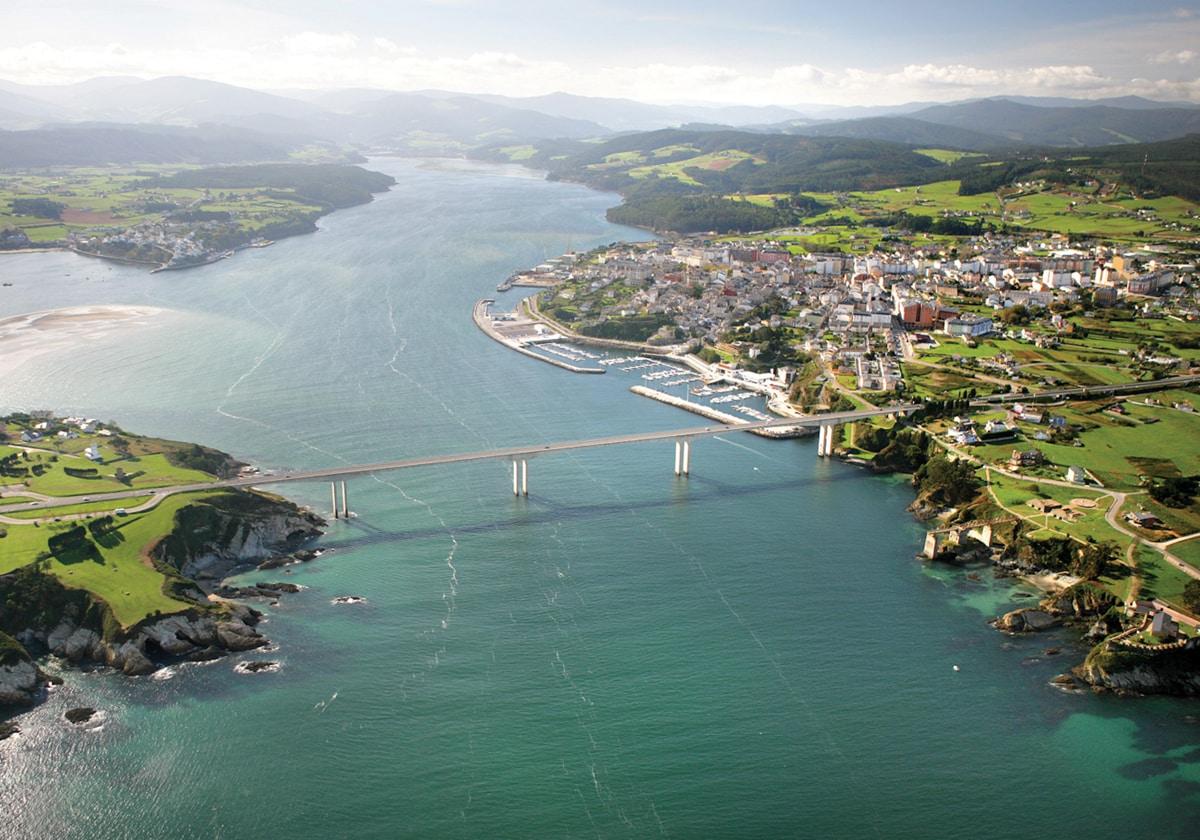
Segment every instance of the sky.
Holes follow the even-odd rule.
[[[399,90],[438,89],[529,97],[556,91],[666,103],[877,105],[1007,94],[1093,98],[1134,94],[1158,99],[1200,101],[1200,3],[1031,0],[905,0],[859,0],[849,3],[772,0],[657,0],[505,0],[43,0],[37,3],[11,0],[0,37],[0,79],[27,84],[62,84],[105,75],[188,75],[261,89],[279,90],[363,87]]]

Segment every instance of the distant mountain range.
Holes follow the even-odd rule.
[[[245,131],[238,142],[292,148],[317,141],[412,153],[455,153],[486,146],[515,146],[552,139],[602,139],[622,134],[685,126],[692,130],[722,131],[735,127],[748,132],[893,142],[912,147],[933,147],[996,152],[1024,147],[1084,147],[1163,140],[1200,132],[1200,106],[1130,97],[1102,100],[1037,97],[1000,97],[949,103],[911,103],[875,108],[667,105],[557,93],[533,97],[474,95],[435,90],[402,93],[361,88],[331,91],[261,91],[189,77],[165,77],[149,80],[122,76],[97,78],[71,85],[37,86],[0,82],[0,129],[23,130],[96,123],[189,128],[220,126]],[[110,125],[102,148],[124,160],[138,147],[152,152],[155,140],[129,134],[130,149],[116,150],[117,130]],[[57,148],[66,149],[82,135],[63,130]],[[14,159],[0,159],[0,165],[17,165]]]

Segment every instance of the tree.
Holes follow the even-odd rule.
[[[1184,508],[1190,506],[1200,487],[1200,477],[1194,476],[1185,477],[1179,476],[1152,482],[1148,489],[1149,495],[1157,501],[1169,507],[1176,508]]]
[[[1115,562],[1119,556],[1119,548],[1115,542],[1109,541],[1098,542],[1090,541],[1077,551],[1070,565],[1070,572],[1079,577],[1090,580],[1098,578],[1104,574],[1109,564]]]
[[[1182,593],[1182,600],[1185,607],[1193,613],[1200,613],[1200,580],[1192,579],[1184,587]]]
[[[979,485],[974,469],[970,463],[960,460],[953,460],[940,455],[929,459],[914,475],[914,482],[920,491],[926,493],[937,502],[949,505],[957,505],[968,501],[973,498]]]

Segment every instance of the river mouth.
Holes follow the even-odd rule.
[[[177,835],[338,836],[349,823],[366,836],[592,835],[759,836],[1011,836],[1030,824],[1069,818],[1091,837],[1134,835],[1147,823],[1180,837],[1196,814],[1195,730],[1182,703],[1126,702],[1060,692],[1048,684],[1067,656],[1044,656],[1055,640],[1003,637],[984,623],[1015,600],[1011,583],[926,567],[913,559],[924,533],[905,510],[913,496],[904,482],[816,458],[814,441],[725,436],[695,443],[689,478],[674,476],[672,445],[645,444],[531,459],[529,497],[514,498],[508,464],[483,462],[356,479],[348,487],[356,518],[331,522],[320,560],[291,568],[303,590],[266,609],[283,669],[244,677],[225,664],[179,668],[170,680],[74,674],[0,746],[0,809],[13,836],[161,836],[168,823]],[[83,306],[150,307],[164,314],[91,325],[106,333],[12,363],[0,388],[0,408],[78,411],[144,433],[212,445],[266,468],[318,468],[688,426],[681,411],[628,393],[650,370],[582,377],[515,354],[477,331],[470,306],[513,272],[558,254],[639,235],[603,221],[615,199],[574,186],[412,161],[376,160],[399,184],[370,204],[324,217],[320,230],[174,277],[60,253],[5,256],[0,271],[17,282],[0,295],[0,318]],[[104,731],[82,734],[63,723],[63,711],[81,705],[106,710]],[[322,513],[329,505],[328,485],[287,487],[288,495]],[[350,592],[367,603],[332,605]]]

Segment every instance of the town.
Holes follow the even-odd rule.
[[[1200,313],[1195,264],[1160,250],[1071,241],[1063,235],[963,238],[954,249],[906,246],[857,254],[811,252],[766,233],[758,236],[672,238],[566,254],[508,278],[499,290],[528,286],[541,291],[488,323],[498,339],[574,373],[633,372],[645,381],[631,391],[724,422],[740,422],[723,404],[737,401],[742,423],[774,414],[788,416],[924,401],[929,407],[909,431],[887,416],[843,425],[820,450],[875,469],[918,472],[932,456],[967,465],[958,480],[970,491],[933,500],[927,512],[937,523],[924,555],[945,560],[984,548],[1010,571],[1037,579],[1053,591],[1096,582],[1163,644],[1194,633],[1200,611],[1200,512],[1194,504],[1200,467],[1200,421],[1194,375],[1200,362]],[[1097,568],[1048,559],[1054,551],[1104,543],[1106,558]],[[917,433],[929,442],[929,453],[907,463],[894,457],[896,444]],[[614,357],[583,349],[588,344],[623,353]],[[1023,619],[1006,617],[997,626],[1012,627]],[[980,529],[979,520],[1006,524]]]

